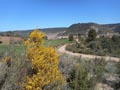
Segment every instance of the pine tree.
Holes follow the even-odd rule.
[[[97,34],[95,30],[93,29],[91,29],[88,33],[88,41],[92,41],[96,39]]]
[[[73,35],[71,33],[68,38],[69,38],[69,41],[73,41],[74,39]]]

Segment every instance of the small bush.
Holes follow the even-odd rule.
[[[74,39],[73,35],[70,34],[69,37],[69,41],[73,41]]]
[[[93,29],[91,29],[88,33],[88,41],[92,41],[96,39],[97,34],[95,30]]]
[[[68,80],[67,80],[69,84],[70,87],[74,90],[94,90],[95,85],[99,82],[103,82],[101,81],[104,80],[103,76],[105,72],[105,67],[107,63],[106,64],[105,60],[101,59],[97,59],[97,58],[94,60],[90,60],[90,61],[79,58],[78,61],[74,66],[70,73],[70,76]]]
[[[1,44],[4,42],[0,41],[0,45]]]

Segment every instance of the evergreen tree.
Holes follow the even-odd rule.
[[[81,34],[79,32],[78,36],[78,40],[82,39],[81,38]]]
[[[92,29],[88,32],[88,41],[92,41],[95,40],[97,35],[96,30]]]
[[[73,41],[74,39],[73,35],[71,33],[69,36],[69,41]]]

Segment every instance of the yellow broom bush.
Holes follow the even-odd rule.
[[[26,47],[27,45],[27,49],[26,54],[28,59],[32,64],[33,75],[31,76],[27,76],[26,79],[26,83],[24,83],[25,90],[44,90],[48,88],[50,89],[48,90],[51,90],[56,88],[57,90],[60,89],[59,87],[64,84],[64,78],[61,72],[59,71],[58,66],[58,56],[55,49],[51,47],[44,47],[43,44],[44,34],[42,33],[38,30],[34,30],[34,31],[30,33],[29,37],[25,42]]]
[[[11,59],[11,57],[9,56],[5,56],[2,61],[4,62],[2,63],[6,63],[10,61]]]

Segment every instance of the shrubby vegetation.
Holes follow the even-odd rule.
[[[60,89],[60,87],[64,82],[64,77],[63,77],[61,72],[59,71],[58,64],[58,56],[54,48],[50,47],[47,48],[43,46],[43,42],[44,34],[40,32],[37,30],[36,30],[32,32],[29,37],[25,42],[25,44],[27,47],[27,56],[28,62],[29,60],[32,64],[32,66],[31,70],[32,74],[28,75],[27,79],[26,77],[26,82],[24,83],[25,89],[26,90],[45,90]]]
[[[23,53],[22,57],[19,53],[19,56],[17,53],[16,55],[14,51],[9,53],[10,54],[4,55],[3,62],[4,62],[3,66],[0,66],[0,67],[5,69],[3,69],[4,73],[0,77],[1,78],[0,85],[1,90],[45,90],[60,89],[60,86],[65,82],[64,77],[60,71],[59,72],[58,63],[58,56],[54,48],[50,47],[44,47],[43,44],[44,34],[43,34],[37,30],[35,30],[35,31],[31,33],[29,38],[25,41],[25,44],[27,48],[26,51],[27,49],[26,53]],[[2,55],[1,59],[3,57]],[[6,68],[4,68],[5,66]]]
[[[119,90],[120,88],[119,83],[120,85],[120,61],[119,63],[111,62],[107,62],[103,59],[97,59],[99,58],[91,59],[85,59],[80,57],[76,58],[78,57],[69,56],[65,54],[60,54],[60,56],[57,55],[55,49],[51,47],[46,46],[45,47],[43,42],[44,34],[36,30],[35,31],[31,33],[29,38],[25,41],[26,46],[24,46],[24,51],[19,48],[11,45],[11,47],[7,46],[9,47],[4,51],[7,51],[7,53],[1,52],[0,56],[0,60],[4,60],[3,61],[0,65],[0,90],[97,90],[96,87],[98,83],[101,83],[106,84],[110,86],[116,90],[118,89]],[[114,37],[110,39],[107,38],[102,38],[98,39],[88,42],[83,39],[78,39],[83,43],[82,45],[76,42],[76,44],[72,47],[70,48],[76,48],[75,53],[79,47],[80,48],[82,53],[87,47],[89,51],[90,52],[95,52],[91,50],[97,50],[97,49],[101,50],[101,48],[103,49],[103,45],[106,50],[106,48],[110,47],[106,45],[110,42],[114,42],[118,45],[113,45],[113,47],[117,49],[119,44],[119,37]],[[114,77],[118,79],[115,81],[109,81],[105,78],[109,76],[109,75],[116,76]],[[18,53],[16,50],[22,50]]]
[[[97,34],[95,30],[94,29],[90,29],[88,33],[88,41],[94,41],[96,38]]]
[[[69,79],[69,83],[70,87],[74,89],[75,90],[94,90],[95,87],[97,83],[102,82],[103,76],[102,78],[104,71],[105,73],[105,67],[106,63],[103,61],[99,59],[97,59],[94,61],[87,61],[85,60],[84,62],[82,59],[78,60],[78,64],[77,62],[73,69],[70,73],[70,75],[71,75]]]
[[[120,36],[112,36],[114,37],[110,38],[101,37],[95,40],[88,42],[84,40],[84,45],[82,40],[81,42],[80,40],[80,43],[75,42],[77,43],[75,44],[69,45],[65,48],[70,51],[79,53],[92,54],[104,56],[106,55],[109,56],[120,57]]]
[[[96,86],[98,85],[96,84],[101,83],[106,84],[110,86],[116,90],[115,88],[120,88],[120,87],[117,86],[120,82],[119,83],[120,77],[118,80],[114,81],[107,81],[106,77],[108,77],[112,75],[115,76],[113,75],[120,75],[120,74],[118,74],[118,71],[120,71],[118,66],[120,66],[117,63],[113,62],[107,62],[103,59],[96,59],[98,58],[92,59],[84,59],[79,57],[79,58],[66,55],[61,55],[60,58],[59,67],[62,72],[66,78],[66,86],[61,90],[99,90],[95,88],[101,88]],[[116,71],[113,69],[117,68]],[[113,67],[112,68],[112,69],[109,68]]]
[[[73,41],[74,39],[74,37],[71,33],[68,38],[70,40],[68,41]]]
[[[22,55],[18,54],[20,55],[16,55],[14,51],[13,47],[10,47],[9,52],[8,50],[5,54],[4,52],[2,58],[1,56],[2,62],[2,64],[0,61],[0,90],[22,90],[22,88],[21,84],[24,80],[24,76],[26,76],[27,72],[28,69],[30,65],[29,64],[28,62],[27,64],[26,58],[24,54]]]

